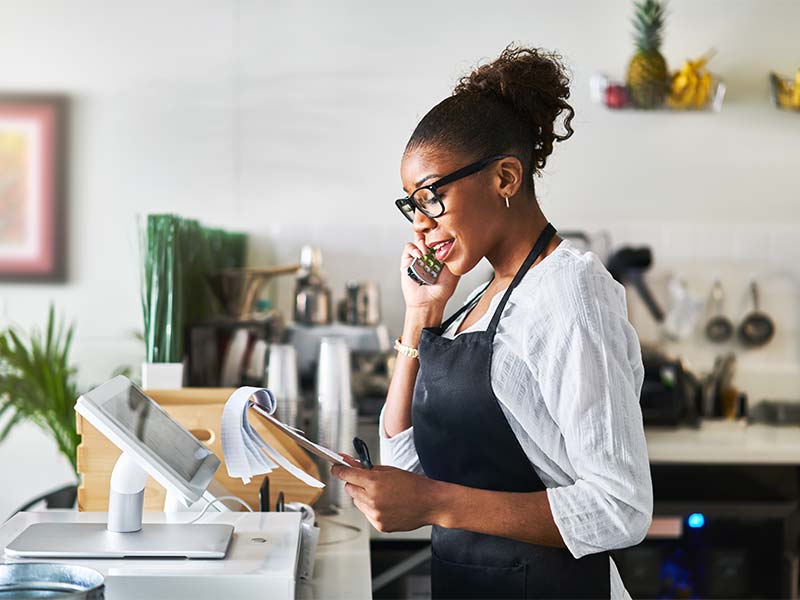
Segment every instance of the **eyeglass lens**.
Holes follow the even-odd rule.
[[[430,217],[436,217],[443,213],[443,207],[437,195],[429,189],[423,188],[415,191],[411,198],[412,202],[408,203],[403,206],[403,211],[406,217],[412,222],[414,218],[414,211],[417,207],[421,209],[423,213]]]

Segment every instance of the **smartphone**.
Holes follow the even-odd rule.
[[[407,269],[407,273],[410,278],[421,285],[433,285],[436,281],[444,265],[435,258],[435,251],[429,248],[429,252],[424,257],[415,259]]]

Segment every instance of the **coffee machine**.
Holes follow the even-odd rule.
[[[293,321],[286,326],[285,340],[296,348],[301,387],[312,393],[320,345],[323,338],[335,337],[344,339],[351,354],[351,370],[358,372],[367,361],[367,357],[384,356],[390,352],[391,344],[387,329],[381,321],[379,288],[375,281],[348,281],[345,286],[345,296],[336,306],[335,316],[331,292],[322,269],[322,255],[320,249],[307,245],[301,249],[300,267],[295,282]],[[353,390],[357,397],[360,390],[357,384]]]

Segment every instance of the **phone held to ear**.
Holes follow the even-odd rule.
[[[436,281],[443,267],[443,263],[435,259],[435,251],[429,248],[429,252],[424,257],[415,259],[407,269],[407,273],[410,278],[421,285],[433,285]]]

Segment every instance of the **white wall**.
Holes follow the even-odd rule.
[[[773,110],[768,101],[766,74],[771,68],[790,75],[798,67],[800,4],[793,1],[671,0],[664,53],[673,67],[713,46],[720,50],[710,66],[728,81],[728,97],[722,114],[614,113],[588,102],[588,77],[597,70],[621,76],[632,50],[629,2],[448,1],[237,2],[170,0],[107,3],[100,0],[4,0],[0,5],[0,90],[57,91],[72,96],[69,207],[69,282],[64,285],[0,285],[0,317],[27,328],[44,320],[49,301],[78,325],[74,356],[83,387],[102,380],[119,364],[138,364],[144,352],[132,335],[140,327],[135,217],[147,211],[173,211],[252,234],[252,263],[295,261],[304,242],[321,245],[334,292],[340,298],[346,278],[371,278],[381,281],[385,319],[395,334],[403,317],[396,262],[409,230],[391,202],[401,191],[398,170],[401,151],[417,120],[477,61],[492,58],[511,40],[561,50],[574,72],[575,136],[556,151],[538,188],[546,215],[560,228],[608,229],[615,241],[652,244],[659,264],[654,281],[671,271],[685,274],[698,298],[706,295],[714,271],[727,274],[734,307],[740,311],[747,276],[763,276],[765,306],[780,313],[779,334],[771,348],[741,357],[740,367],[758,395],[800,395],[798,380],[798,184],[795,174],[800,163],[800,116]],[[37,431],[24,427],[0,448],[0,480],[6,482],[38,469],[55,486],[70,475]],[[0,517],[34,491],[21,485],[0,496]],[[698,339],[687,349],[702,366],[714,352]],[[645,337],[649,324],[634,300],[631,313]],[[279,289],[279,305],[288,309],[289,279]],[[364,214],[340,208],[356,200],[370,209]]]

